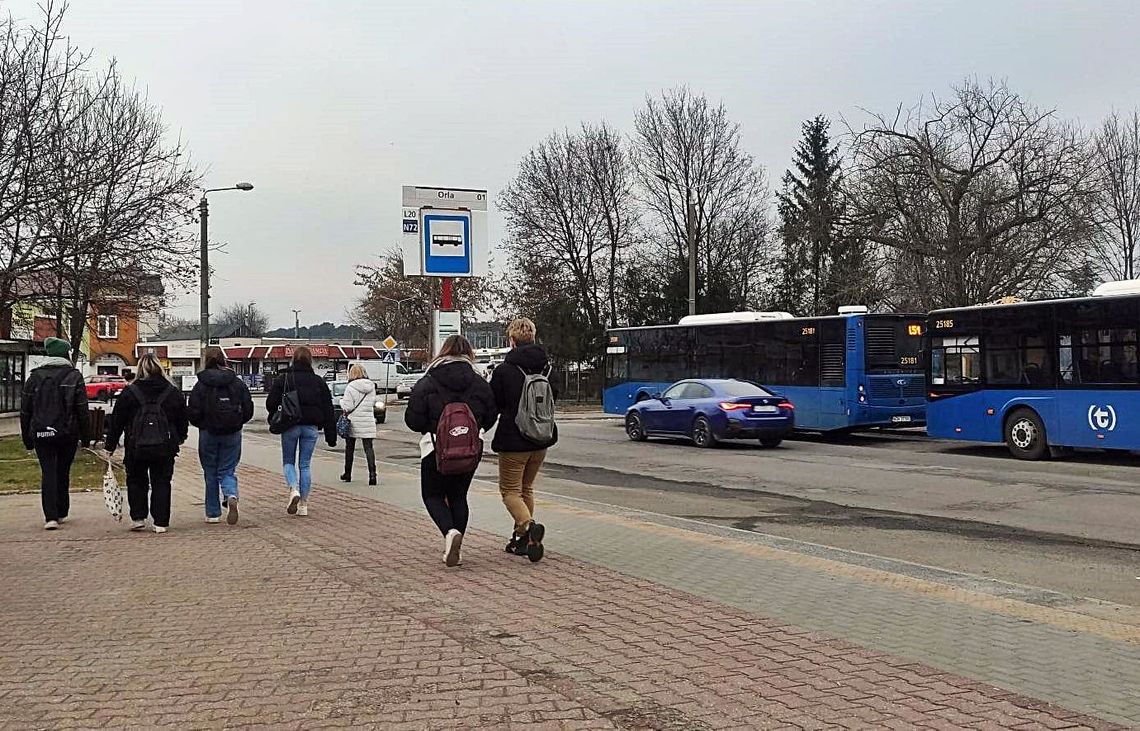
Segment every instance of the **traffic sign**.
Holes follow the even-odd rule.
[[[487,232],[488,192],[480,189],[441,188],[417,186],[404,186],[402,190],[402,235],[401,242],[404,275],[450,277],[485,276],[488,272],[488,257],[489,243]]]
[[[398,346],[398,342],[393,336],[389,335],[381,343],[386,350],[393,350]]]
[[[398,362],[398,351],[392,350],[388,350],[382,354],[380,359],[382,363],[393,364]]]

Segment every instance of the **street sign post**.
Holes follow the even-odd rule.
[[[402,190],[402,234],[401,243],[405,275],[414,276],[465,277],[486,276],[488,268],[487,205],[488,195],[486,190],[475,189],[404,186]]]

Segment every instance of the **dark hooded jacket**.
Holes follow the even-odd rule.
[[[235,402],[241,404],[243,424],[252,419],[254,411],[252,399],[247,386],[231,369],[212,367],[197,373],[197,381],[189,397],[187,411],[189,422],[198,428],[214,434],[229,434],[240,430],[240,428],[223,431],[213,427],[210,423],[210,407],[211,389],[221,389]]]
[[[36,405],[41,397],[40,390],[45,388],[58,395],[60,399],[70,399],[72,411],[64,416],[63,430],[58,431],[59,438],[73,438],[87,446],[91,438],[85,385],[83,377],[65,357],[49,357],[44,364],[32,370],[25,383],[22,394],[20,418],[22,441],[27,449],[33,449],[37,436],[35,427],[36,417]]]
[[[490,386],[473,368],[469,361],[455,360],[442,362],[430,368],[425,376],[419,379],[411,392],[405,414],[405,423],[411,430],[421,433],[435,433],[438,422],[446,405],[453,402],[462,401],[468,405],[482,430],[489,430],[495,423],[498,416]]]
[[[549,362],[545,350],[537,344],[525,344],[512,349],[501,364],[494,369],[490,383],[501,417],[492,442],[492,449],[496,452],[528,452],[553,446],[558,440],[557,424],[555,425],[552,440],[545,445],[532,442],[521,434],[516,424],[516,419],[525,376],[548,372]]]
[[[279,373],[273,383],[267,396],[266,407],[271,417],[277,411],[288,386],[288,391],[296,391],[300,402],[301,414],[300,425],[312,425],[324,430],[327,445],[334,446],[337,438],[336,427],[336,417],[328,384],[309,367],[297,363]]]
[[[140,398],[148,400],[157,400],[164,392],[168,392],[162,403],[162,409],[176,437],[173,453],[177,453],[177,447],[185,441],[188,431],[188,419],[182,395],[167,379],[160,375],[145,379],[137,379],[121,393],[117,400],[106,430],[105,447],[108,451],[113,451],[118,447],[120,438],[124,437],[128,459],[132,450],[132,425],[143,404]]]

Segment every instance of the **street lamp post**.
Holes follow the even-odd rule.
[[[222,188],[204,190],[199,206],[200,222],[200,335],[201,347],[203,351],[209,344],[209,291],[210,283],[208,257],[208,206],[207,193],[233,190],[250,191],[254,186],[249,182],[240,182],[233,186]]]
[[[697,213],[696,204],[692,198],[693,187],[685,186],[685,235],[688,264],[688,315],[696,315],[697,267]],[[661,174],[656,174],[657,178],[667,185],[671,185],[673,181]]]

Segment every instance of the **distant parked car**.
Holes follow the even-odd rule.
[[[330,384],[330,388],[334,413],[338,420],[342,411],[340,404],[340,400],[344,396],[349,382],[347,381],[337,381]],[[384,394],[378,392],[374,410],[374,415],[377,423],[385,423],[386,419],[386,406]]]
[[[127,387],[128,383],[122,376],[114,375],[99,375],[86,377],[85,382],[87,400],[95,400],[108,401],[117,396]]]
[[[396,384],[396,393],[399,399],[403,399],[408,398],[415,385],[425,374],[425,372],[419,372],[402,375]]]
[[[688,437],[698,447],[713,447],[719,440],[756,438],[766,447],[776,447],[794,429],[794,405],[786,399],[749,382],[730,379],[681,380],[662,392],[633,405],[626,411],[625,424],[628,437],[634,441],[643,441],[650,436]]]

